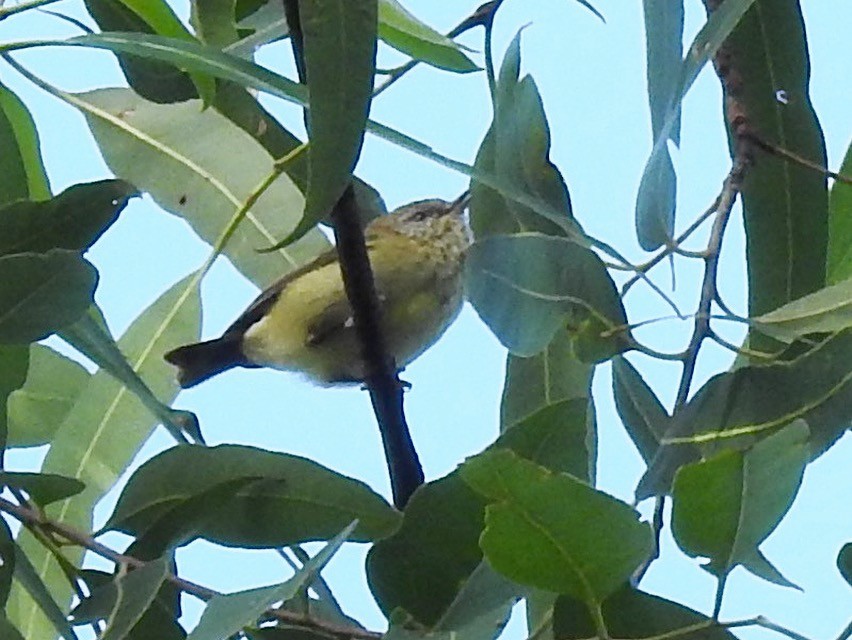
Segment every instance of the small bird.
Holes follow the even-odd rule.
[[[309,263],[283,277],[261,293],[219,338],[183,346],[165,354],[165,360],[177,366],[180,386],[186,389],[233,367],[265,367],[300,372],[319,384],[330,385],[362,382],[365,374],[361,345],[355,331],[352,312],[342,282],[337,252],[332,248]],[[400,370],[433,345],[456,318],[463,303],[463,269],[465,253],[472,239],[464,213],[470,198],[467,193],[452,203],[437,199],[418,201],[399,208],[390,214],[375,219],[365,228],[365,239],[380,304],[381,325],[388,349]]]

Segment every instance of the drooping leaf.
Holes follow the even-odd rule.
[[[92,17],[104,31],[118,31],[157,34],[191,42],[195,40],[165,0],[85,0],[86,8]],[[201,96],[208,103],[213,91],[213,81],[201,74],[186,74],[180,68],[142,57],[119,55],[118,60],[130,86],[139,94],[152,101],[162,103],[178,102]]]
[[[712,377],[675,416],[660,448],[636,490],[638,499],[667,493],[677,468],[699,458],[699,451],[706,458],[725,448],[743,449],[798,418],[805,419],[810,430],[809,444],[812,456],[816,457],[832,445],[846,430],[852,419],[852,376],[848,364],[852,358],[852,330],[846,330],[801,353],[801,345],[793,344],[789,352],[800,354],[795,357],[782,357],[779,363],[760,366],[747,366]]]
[[[292,599],[297,593],[311,583],[346,540],[350,540],[357,523],[353,522],[327,543],[318,553],[305,563],[291,579],[279,585],[268,586],[230,594],[218,595],[210,600],[198,625],[189,636],[189,640],[222,640],[238,632],[245,627],[255,624],[258,618],[275,602]]]
[[[667,145],[680,121],[680,110],[683,99],[704,66],[716,53],[751,6],[756,0],[726,0],[710,16],[689,47],[675,80],[670,86],[672,93],[665,115],[657,114],[656,135],[652,150],[643,172],[637,197],[636,211],[637,231],[640,244],[647,251],[654,250],[673,237],[674,220],[673,209],[669,208],[673,202],[674,176]]]
[[[494,119],[478,151],[474,166],[475,172],[494,175],[499,183],[527,196],[532,203],[536,203],[557,214],[544,216],[535,208],[508,198],[492,184],[486,184],[476,179],[471,181],[471,202],[470,206],[471,226],[476,237],[480,239],[488,235],[535,231],[550,235],[562,235],[577,228],[573,218],[569,194],[562,176],[550,159],[550,133],[540,94],[533,79],[527,76],[519,80],[520,58],[520,32],[512,41],[505,55],[499,75],[494,98]]]
[[[141,403],[107,372],[99,371],[91,379],[57,431],[42,467],[42,471],[79,479],[86,484],[86,489],[74,498],[46,507],[48,517],[84,530],[91,530],[93,505],[114,485],[159,422]],[[200,333],[200,304],[198,286],[187,287],[188,280],[182,280],[168,290],[136,319],[118,343],[133,368],[162,402],[172,402],[178,391],[172,368],[162,360],[162,353],[176,346],[197,340]],[[71,592],[65,576],[51,555],[31,535],[22,532],[18,542],[35,565],[38,578],[48,585],[52,598],[65,609],[71,603]],[[51,629],[33,601],[19,589],[15,589],[8,609],[10,617],[26,637],[47,637]],[[77,562],[82,554],[76,548],[64,551],[71,562]]]
[[[661,442],[669,427],[671,419],[659,400],[640,374],[626,358],[619,356],[614,359],[612,376],[613,394],[616,408],[624,426],[640,454],[647,463],[654,458]]]
[[[273,171],[273,161],[267,152],[245,132],[212,110],[201,111],[200,101],[190,101],[175,105],[159,105],[145,101],[127,89],[106,89],[75,96],[74,101],[84,112],[104,157],[114,173],[127,179],[149,193],[162,208],[184,218],[205,241],[214,244],[244,201]],[[285,175],[281,175],[263,194],[237,229],[224,251],[237,269],[261,288],[327,249],[329,244],[321,232],[314,230],[297,244],[262,255],[257,250],[271,245],[294,228],[301,215],[303,203],[301,193]]]
[[[27,108],[17,95],[0,82],[0,149],[4,149],[0,157],[0,206],[21,199],[46,199],[50,197],[50,189],[41,156],[38,135],[34,122]]]
[[[683,0],[643,0],[646,47],[647,85],[652,127],[652,139],[656,141],[660,137],[672,103],[676,101],[678,74],[682,63],[684,18]],[[637,231],[643,248],[654,245],[661,239],[668,238],[674,223],[676,199],[676,176],[668,146],[664,144],[653,161],[656,165],[649,172],[653,177],[653,183],[645,185],[647,197],[641,201],[642,209],[637,208]],[[679,144],[680,132],[680,100],[672,108],[675,120],[666,135],[675,145]]]
[[[92,303],[99,275],[94,267],[76,251],[55,249],[44,253],[25,252],[0,256],[0,343],[26,343],[40,340],[79,318]]]
[[[0,238],[0,255],[27,252],[46,252],[56,248],[84,251],[90,247],[117,218],[131,196],[137,195],[136,189],[128,183],[121,180],[106,180],[97,182],[77,184],[70,187],[54,198],[43,201],[22,200],[0,208],[0,224],[3,232]]]
[[[760,331],[788,343],[807,334],[838,332],[852,326],[852,277],[846,279],[788,303],[775,310],[752,319]]]
[[[196,534],[224,545],[251,547],[277,547],[312,540],[328,539],[346,523],[358,518],[359,524],[352,539],[359,541],[373,540],[390,534],[398,525],[399,516],[385,501],[362,483],[337,474],[305,458],[243,446],[223,445],[214,447],[181,446],[167,450],[147,462],[134,473],[121,495],[107,526],[137,535],[143,534],[164,517],[173,522],[181,518],[181,506],[196,496],[230,483],[247,482],[237,494],[210,505],[216,515],[199,524]]]
[[[749,317],[757,317],[825,286],[828,234],[828,195],[826,179],[822,174],[779,157],[758,152],[756,162],[748,169],[742,188],[743,212],[747,244],[749,304]],[[822,131],[809,96],[809,62],[804,24],[799,3],[758,0],[728,38],[725,51],[737,76],[737,112],[745,115],[749,126],[764,142],[782,147],[821,166],[826,166],[826,153]],[[752,349],[773,351],[779,348],[778,343],[757,331],[751,331],[748,341]]]
[[[554,473],[507,451],[492,451],[468,460],[461,469],[462,478],[478,493],[487,499],[486,526],[479,543],[492,567],[516,582],[553,592],[569,594],[591,605],[599,603],[618,588],[647,556],[652,544],[650,528],[638,520],[638,514],[628,506],[567,474]]]
[[[766,577],[761,568],[766,562],[759,554],[758,547],[775,528],[789,509],[799,488],[808,458],[808,428],[804,421],[798,420],[781,431],[766,438],[745,451],[725,451],[709,459],[682,467],[675,477],[673,493],[672,531],[676,541],[683,551],[692,557],[701,556],[709,559],[708,568],[717,575],[726,574],[739,564],[750,570],[752,564],[759,564],[756,574]]]
[[[378,0],[366,0],[355,3],[344,0],[301,0],[298,5],[304,44],[305,67],[310,98],[308,124],[310,140],[307,190],[303,218],[287,241],[299,238],[329,213],[351,183],[352,173],[359,157],[370,107],[374,79],[378,14]]]
[[[479,69],[465,54],[460,46],[447,37],[442,35],[410,14],[397,0],[380,0],[378,7],[378,35],[385,43],[415,59],[440,68],[458,72],[470,72]]]
[[[237,41],[239,37],[236,25],[236,0],[207,0],[200,2],[193,2],[191,6],[191,13],[190,22],[194,28],[197,36],[203,43],[219,48],[223,48]]]
[[[26,372],[26,381],[10,394],[8,400],[8,446],[17,447],[38,446],[48,442],[62,422],[91,376],[81,365],[43,345],[34,344],[20,349],[29,349],[29,368]]]
[[[534,233],[523,233],[507,236],[492,236],[476,242],[469,251],[466,261],[466,284],[468,297],[481,317],[505,346],[516,355],[527,356],[535,354],[545,348],[559,328],[566,327],[572,328],[577,337],[576,346],[587,351],[581,359],[601,360],[625,349],[626,315],[615,287],[601,259],[589,249],[569,239]]]
[[[832,186],[829,201],[829,215],[827,281],[832,284],[852,277],[852,185],[837,180]],[[848,178],[852,176],[852,144],[850,144],[840,168],[839,172]]]
[[[628,639],[639,639],[675,633],[685,640],[737,640],[730,630],[723,628],[704,615],[674,601],[624,586],[603,601],[602,614],[608,631],[612,637]],[[567,640],[577,640],[596,636],[596,630],[585,604],[568,596],[560,596],[556,602],[553,621],[555,637]],[[699,625],[704,625],[691,632],[676,633]]]
[[[12,487],[25,491],[36,504],[43,507],[54,502],[68,498],[81,492],[86,487],[83,483],[76,479],[54,474],[0,471],[0,486]]]

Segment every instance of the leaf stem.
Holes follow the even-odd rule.
[[[4,19],[18,13],[44,6],[60,1],[58,0],[31,0],[28,2],[22,2],[18,4],[7,7],[0,7],[0,20]]]

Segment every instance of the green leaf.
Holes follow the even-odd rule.
[[[258,588],[230,594],[214,596],[209,602],[197,626],[189,636],[189,640],[224,640],[247,626],[254,624],[263,613],[276,602],[293,598],[298,592],[308,586],[322,570],[346,540],[350,540],[357,523],[353,522],[332,539],[289,580],[279,585]]]
[[[0,485],[24,490],[36,504],[42,507],[57,501],[65,499],[78,494],[85,489],[85,485],[77,479],[65,477],[57,474],[41,473],[0,471]]]
[[[671,207],[673,200],[674,176],[668,151],[668,140],[677,138],[674,134],[680,122],[681,103],[704,65],[712,58],[756,0],[725,0],[710,16],[691,44],[677,74],[676,79],[670,86],[671,98],[665,114],[658,113],[655,126],[656,134],[654,146],[644,169],[637,197],[636,212],[636,225],[640,245],[647,251],[652,251],[665,243],[673,237],[674,211]]]
[[[6,617],[4,613],[0,612],[0,637],[4,638],[4,640],[24,640],[23,636],[21,636],[19,632]]]
[[[477,600],[475,596],[480,579],[490,586],[496,596],[503,593],[502,604],[510,602],[516,594],[502,582],[481,575],[483,558],[478,542],[484,523],[485,500],[470,489],[456,471],[443,478],[423,485],[414,493],[405,510],[402,525],[395,534],[376,543],[367,556],[367,576],[370,588],[380,607],[388,616],[399,607],[434,631],[456,629],[473,622],[479,615],[492,619],[501,598]],[[507,430],[490,446],[489,450],[508,449],[557,471],[572,467],[578,454],[571,448],[577,447],[584,451],[582,440],[583,429],[576,429],[576,420],[542,420],[534,413]],[[586,407],[581,401],[573,410],[580,411]]]
[[[796,357],[782,354],[781,362],[760,366],[746,366],[713,376],[675,416],[665,438],[668,442],[660,449],[637,487],[636,494],[639,499],[667,492],[676,471],[679,467],[702,456],[706,458],[725,448],[743,449],[800,417],[806,421],[810,430],[809,442],[812,456],[816,457],[830,447],[847,429],[852,419],[852,374],[848,364],[852,359],[852,330],[846,330],[801,354],[802,345],[793,344],[788,352]]]
[[[562,176],[550,159],[550,133],[540,94],[532,78],[528,76],[519,81],[520,55],[520,32],[511,43],[503,60],[494,98],[494,119],[478,151],[474,166],[474,172],[494,175],[500,184],[527,195],[533,203],[543,203],[550,210],[558,212],[558,216],[542,216],[538,208],[506,198],[503,192],[476,180],[471,181],[471,201],[470,208],[471,226],[477,239],[494,234],[536,231],[550,235],[563,235],[570,230],[576,231],[576,224],[573,219],[569,194]]]
[[[169,571],[170,561],[169,557],[147,563],[144,567],[134,570],[116,580],[116,598],[113,608],[103,632],[100,636],[101,640],[121,640],[127,637],[132,630],[154,603],[158,592],[166,579]]]
[[[652,139],[656,141],[660,137],[670,106],[676,97],[678,74],[681,65],[683,52],[684,9],[682,0],[643,0],[646,43],[646,62],[648,93],[652,127]],[[644,206],[654,213],[643,214],[637,219],[637,230],[643,246],[655,244],[660,238],[667,238],[673,228],[676,202],[676,176],[668,146],[664,145],[654,159],[655,167],[651,168],[654,182],[648,189]],[[680,143],[680,103],[674,108],[675,120],[666,135],[676,146]]]
[[[229,483],[239,482],[248,483],[236,496],[230,496],[214,505],[216,516],[201,522],[197,534],[220,544],[247,547],[278,547],[306,541],[328,539],[346,523],[358,518],[359,524],[352,539],[356,541],[369,541],[389,535],[399,524],[399,515],[379,496],[362,483],[333,472],[307,459],[245,446],[222,445],[214,447],[181,446],[167,450],[148,461],[131,476],[106,526],[136,535],[143,534],[164,517],[173,522],[181,518],[182,506],[195,497]]]
[[[185,432],[195,442],[203,442],[203,438],[197,418],[194,414],[188,411],[173,409],[158,399],[155,394],[129,363],[104,324],[102,324],[94,313],[93,308],[78,321],[59,332],[63,339],[112,376],[134,394],[153,416],[157,418],[176,441],[182,442],[186,439]],[[187,287],[197,286],[187,280]]]
[[[29,347],[25,345],[0,345],[0,466],[2,466],[3,456],[9,440],[9,430],[14,435],[12,412],[11,395],[25,383],[30,362]]]
[[[116,604],[120,596],[118,583],[128,579],[128,574],[122,572],[115,576],[111,574],[83,568],[80,576],[86,583],[90,596],[82,600],[70,613],[71,622],[77,626],[107,619],[116,608]],[[160,588],[147,608],[126,636],[126,640],[148,640],[154,638],[158,640],[185,640],[187,634],[175,619],[180,616],[180,611],[171,609],[163,592],[170,591],[175,594],[176,588],[167,581],[163,581]],[[172,559],[152,560],[153,565],[163,564],[166,572],[176,570]],[[148,573],[148,579],[156,579],[157,570],[149,564],[144,568]],[[125,552],[133,557],[139,558],[138,547],[134,544]],[[123,588],[122,594],[127,594],[127,589]]]
[[[4,150],[0,157],[0,206],[21,199],[46,199],[50,197],[50,188],[41,157],[38,133],[29,111],[17,95],[0,82],[0,148]]]
[[[234,43],[240,39],[235,22],[236,0],[208,0],[200,2],[192,2],[190,22],[194,28],[198,37],[203,43],[220,48],[223,48]]]
[[[156,34],[190,42],[197,42],[165,0],[85,0],[86,8],[101,28],[107,31],[124,31]],[[213,79],[198,73],[186,74],[172,66],[132,56],[118,56],[119,63],[129,83],[138,93],[155,102],[177,102],[200,96],[209,104],[214,90]]]
[[[32,606],[44,615],[46,621],[43,625],[44,634],[40,636],[28,636],[24,630],[20,632],[26,637],[54,637],[54,630],[65,640],[79,640],[76,634],[42,579],[26,554],[20,547],[15,547],[15,575],[16,586],[25,589],[32,602]],[[13,618],[12,601],[7,604],[7,615]],[[18,621],[17,627],[20,631],[23,627]],[[12,591],[13,598],[17,591]]]
[[[757,160],[748,170],[741,190],[748,262],[749,317],[757,317],[825,286],[828,234],[828,196],[826,178],[822,173],[770,154],[759,154]],[[740,91],[737,97],[737,111],[747,114],[749,125],[764,141],[781,147],[821,166],[827,163],[823,135],[809,96],[809,61],[804,23],[799,3],[756,0],[755,4],[732,33],[726,44],[726,50],[736,62],[737,81]],[[776,351],[779,344],[758,331],[750,332],[749,343],[753,350]]]
[[[838,555],[837,564],[838,569],[845,580],[852,586],[852,543],[846,543],[841,549]]]
[[[298,6],[304,41],[304,55],[310,101],[309,112],[309,133],[310,137],[308,183],[304,216],[289,239],[298,238],[330,212],[351,182],[351,177],[360,153],[372,95],[375,61],[378,14],[377,0],[366,0],[354,3],[348,0],[301,0]]]
[[[627,432],[643,459],[647,462],[651,461],[657,453],[659,446],[669,427],[671,419],[655,394],[639,373],[626,358],[619,356],[613,359],[612,383],[615,406]]]
[[[15,567],[15,545],[12,533],[5,519],[0,516],[0,611],[4,610],[11,588]]]
[[[766,438],[745,451],[725,451],[707,460],[682,467],[674,478],[673,494],[672,532],[680,548],[689,555],[709,558],[708,568],[718,575],[725,575],[736,566],[741,565],[748,569],[758,552],[758,547],[776,527],[791,506],[800,485],[808,457],[808,428],[804,421],[798,420],[781,431]]]
[[[38,341],[79,318],[92,303],[99,275],[94,267],[76,251],[55,249],[44,253],[22,253],[0,256],[0,343],[24,343]]]
[[[38,446],[49,442],[91,377],[84,367],[43,345],[33,344],[28,347],[30,363],[23,386],[19,384],[9,396],[7,405],[9,430],[8,437],[9,446],[14,447]]]
[[[92,378],[58,430],[41,470],[79,479],[86,484],[86,489],[78,496],[48,507],[46,511],[49,517],[84,530],[91,530],[93,505],[111,488],[133,459],[158,423],[141,403],[107,372],[99,370]],[[138,317],[118,342],[132,367],[158,398],[165,403],[171,402],[179,391],[171,367],[162,360],[162,353],[176,346],[197,340],[200,333],[200,304],[198,287],[187,278],[173,286]],[[71,592],[66,579],[53,557],[31,535],[22,533],[19,542],[32,560],[40,579],[48,584],[55,601],[67,607],[71,599]],[[15,590],[8,614],[26,637],[40,638],[48,636],[49,630],[30,598]],[[64,552],[72,562],[77,562],[82,555],[77,549]]]
[[[486,527],[479,542],[491,566],[515,582],[558,593],[570,594],[591,605],[599,603],[623,583],[647,556],[653,543],[650,528],[638,520],[638,514],[627,505],[567,474],[553,473],[508,451],[494,451],[472,458],[461,467],[461,474],[466,482],[489,501],[486,513]]]
[[[384,42],[401,52],[415,59],[440,68],[458,72],[469,72],[478,70],[477,66],[466,56],[459,45],[449,38],[437,32],[410,14],[397,0],[380,0],[378,8],[379,23],[378,28],[378,35]]]
[[[673,601],[624,586],[607,598],[603,603],[602,612],[606,627],[612,637],[628,639],[640,639],[672,634],[684,640],[736,640],[736,636],[700,613]],[[578,640],[595,636],[596,630],[585,604],[568,596],[560,596],[556,602],[553,621],[555,637],[566,640]],[[697,626],[696,631],[677,633]]]
[[[273,170],[273,160],[265,150],[245,132],[214,111],[202,111],[200,101],[190,101],[175,105],[159,105],[148,102],[126,89],[107,89],[74,96],[73,103],[84,111],[97,142],[112,171],[148,192],[162,208],[187,220],[199,236],[210,244],[215,243],[245,200]],[[236,268],[258,286],[265,287],[289,271],[303,264],[328,248],[329,244],[321,232],[315,230],[295,245],[260,255],[257,250],[272,245],[295,227],[300,217],[303,203],[301,193],[285,175],[281,175],[263,194],[237,229],[224,251]]]
[[[126,205],[129,198],[138,195],[135,187],[121,180],[106,180],[97,182],[73,185],[54,198],[38,202],[27,200],[15,202],[0,209],[0,221],[3,231],[0,241],[0,255],[25,252],[46,252],[55,248],[83,251],[91,247],[115,220]]]
[[[413,495],[406,506],[402,526],[395,534],[376,543],[367,555],[367,579],[372,593],[383,612],[389,616],[396,608],[402,608],[422,624],[431,627],[436,626],[444,613],[451,605],[464,583],[482,561],[482,552],[476,543],[483,528],[484,502],[455,473],[421,486]]]
[[[516,355],[527,356],[537,353],[547,346],[561,327],[572,326],[578,331],[578,336],[594,344],[597,351],[594,359],[603,359],[625,348],[624,339],[627,319],[616,288],[600,258],[589,249],[569,239],[533,233],[525,233],[508,236],[492,236],[478,241],[470,248],[466,261],[466,282],[468,299],[504,346]]]
[[[852,326],[852,277],[844,280],[786,304],[775,310],[753,319],[760,331],[788,343],[807,334],[837,332]]]
[[[828,261],[827,269],[829,283],[835,283],[852,277],[852,185],[836,180],[831,189],[829,200]],[[848,178],[852,177],[852,144],[850,144],[840,168],[838,172]]]

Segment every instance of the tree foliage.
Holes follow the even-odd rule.
[[[0,84],[0,449],[50,445],[38,474],[2,466],[0,509],[0,638],[81,638],[83,624],[105,639],[445,638],[487,640],[500,635],[516,602],[526,600],[531,637],[551,638],[729,638],[734,628],[755,625],[798,636],[761,618],[724,622],[719,616],[727,578],[737,566],[775,584],[794,586],[759,548],[791,509],[807,465],[841,438],[852,420],[852,242],[852,147],[837,175],[828,170],[822,130],[808,93],[810,61],[798,0],[704,0],[707,23],[684,48],[684,3],[644,0],[652,145],[636,195],[636,239],[650,257],[634,265],[605,237],[591,237],[572,208],[567,182],[549,156],[554,138],[533,69],[522,74],[522,30],[496,63],[491,30],[503,2],[487,2],[443,36],[395,0],[193,0],[190,24],[183,23],[166,0],[85,0],[86,19],[98,29],[64,40],[16,40],[14,22],[52,0],[0,4],[0,62],[81,113],[114,179],[80,183],[56,194],[50,187],[31,110],[10,88]],[[360,242],[357,224],[387,212],[376,189],[354,175],[366,133],[467,176],[474,243],[467,255],[465,281],[469,302],[508,352],[498,440],[442,478],[395,493],[393,505],[365,484],[300,456],[233,444],[208,447],[195,415],[170,407],[179,391],[162,353],[200,337],[200,285],[219,254],[258,288],[312,260],[330,247],[321,225],[333,226],[341,253]],[[86,254],[95,243],[110,243],[110,229],[130,199],[144,193],[187,224],[213,251],[195,273],[178,281],[138,316],[120,338],[112,336],[95,299],[99,275]],[[371,102],[420,62],[452,74],[483,74],[494,116],[470,165],[442,155],[423,142],[371,118]],[[712,208],[678,235],[677,178],[671,145],[679,145],[683,101],[702,68],[713,63],[723,91],[730,164]],[[624,427],[647,465],[635,497],[657,501],[654,521],[595,487],[597,428],[591,382],[596,368],[609,362],[613,371],[613,396]],[[295,575],[282,583],[222,595],[178,572],[175,553],[197,538],[243,549],[294,549]],[[668,297],[647,275],[656,267],[692,259],[702,266],[691,338],[682,351],[669,355],[642,341],[627,292],[643,285],[649,296]],[[667,502],[672,536],[685,555],[701,558],[718,584],[714,610],[707,615],[642,590],[642,576],[657,555]],[[122,70],[113,87],[68,93],[30,71],[17,53],[46,45],[106,49]],[[365,578],[390,628],[382,635],[342,613],[320,572],[345,542],[369,543]],[[739,318],[724,304],[718,281],[722,245],[738,201],[743,211],[749,315]],[[133,471],[100,532],[93,511],[160,423],[177,442]],[[675,401],[667,408],[644,378],[634,354],[682,363],[682,376],[668,386]],[[693,384],[698,354],[712,340],[738,351],[737,363],[700,386]],[[292,47],[299,78],[293,79],[255,63],[257,53],[282,40]],[[265,108],[261,93],[304,107],[307,137],[289,130]],[[381,429],[405,429],[404,416],[387,412],[391,390],[367,377]],[[202,618],[190,631],[182,626],[181,591],[208,602]],[[715,329],[721,320],[738,320],[749,328],[744,345],[728,345]],[[98,366],[94,373],[40,342],[52,335]],[[376,50],[387,45],[409,59],[392,70],[376,69]],[[682,248],[692,232],[709,224],[708,244],[699,253]],[[121,552],[95,539],[107,531],[124,532],[132,542]],[[87,550],[113,562],[112,572],[81,568]],[[482,37],[483,56],[456,42],[468,31]],[[848,543],[836,558],[843,578],[852,576]],[[318,541],[325,545],[311,558],[298,545]]]

